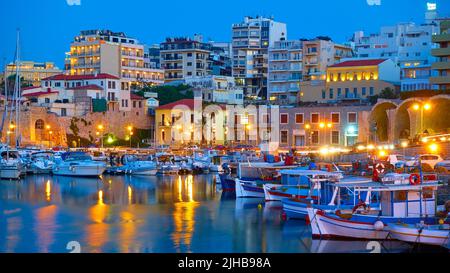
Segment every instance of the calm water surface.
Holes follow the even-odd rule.
[[[367,242],[334,241],[312,240],[309,227],[302,221],[291,220],[281,221],[281,206],[279,202],[264,203],[262,199],[236,199],[228,194],[221,192],[220,185],[215,186],[215,175],[150,177],[106,176],[100,179],[76,178],[40,175],[27,177],[20,181],[0,181],[0,252],[70,252],[66,248],[69,241],[76,241],[80,243],[82,252],[161,252],[165,253],[182,252],[292,252],[300,253],[317,252],[369,252],[366,248]],[[386,252],[405,251],[409,249],[408,245],[399,242],[383,244],[381,251]]]

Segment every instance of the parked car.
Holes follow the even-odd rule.
[[[443,161],[443,159],[440,155],[430,154],[424,154],[422,155],[416,156],[414,159],[406,162],[406,166],[410,167],[418,165],[419,156],[422,164],[427,164],[432,168],[434,168],[436,164],[442,161]]]

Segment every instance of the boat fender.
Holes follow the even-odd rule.
[[[358,208],[363,207],[365,211],[366,209],[367,211],[367,204],[363,201],[361,201],[353,207],[352,212],[353,213],[355,213]]]
[[[378,220],[374,223],[374,226],[375,230],[380,231],[382,231],[384,228],[384,223],[382,221]]]
[[[420,182],[420,177],[419,175],[414,173],[415,174],[411,174],[409,178],[409,181],[411,185],[416,185],[420,184],[421,180]]]

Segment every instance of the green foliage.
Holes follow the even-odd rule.
[[[400,96],[396,91],[391,88],[388,87],[384,89],[377,95],[371,96],[368,97],[368,100],[372,105],[377,103],[377,102],[379,98],[384,99],[396,99],[400,98]]]
[[[78,120],[79,119],[75,117],[71,119],[69,128],[70,128],[71,132],[72,131],[74,136],[77,137],[79,133],[79,129],[77,124]]]
[[[158,94],[158,98],[160,105],[164,105],[170,103],[183,99],[193,99],[193,91],[189,85],[180,84],[176,86],[167,85],[163,86],[159,86],[145,87],[138,92],[137,93],[138,95],[143,96],[145,92],[152,92]]]
[[[438,95],[445,94],[450,95],[450,90],[416,90],[418,91],[401,92],[400,94],[400,98],[403,100],[416,97],[430,97]]]

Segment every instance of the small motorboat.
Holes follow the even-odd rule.
[[[92,160],[91,156],[84,152],[66,152],[61,155],[61,158],[57,158],[55,161],[52,172],[56,175],[71,176],[89,177],[100,176],[106,169],[106,163]]]
[[[450,224],[445,224],[427,225],[423,222],[415,224],[407,224],[389,223],[390,236],[394,239],[406,242],[440,246],[447,248],[450,247]]]
[[[54,153],[50,151],[40,151],[42,152],[38,152],[31,154],[31,158],[30,169],[33,174],[47,174],[51,173],[54,165],[54,159],[53,155]]]
[[[1,151],[0,170],[0,178],[3,179],[19,179],[22,174],[23,170],[23,165],[19,154],[17,150],[10,150],[9,149]]]

